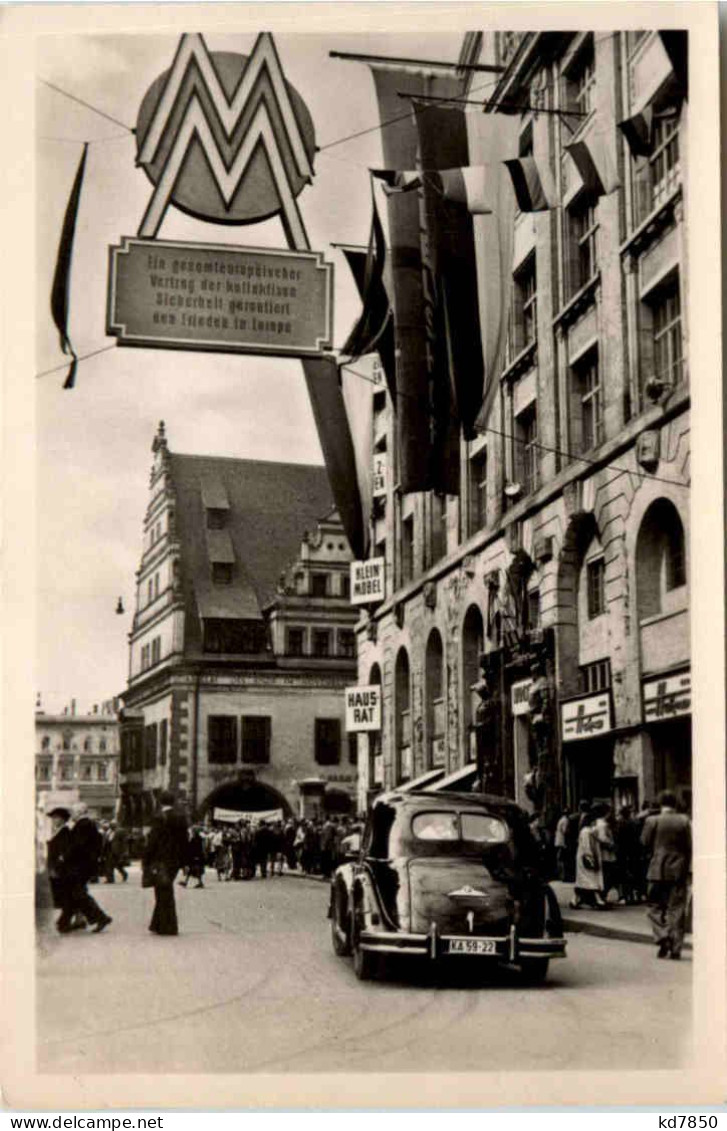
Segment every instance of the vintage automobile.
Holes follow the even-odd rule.
[[[352,955],[356,977],[369,980],[382,970],[384,956],[409,955],[444,961],[472,958],[516,966],[531,984],[545,980],[550,959],[565,956],[562,922],[555,894],[543,879],[538,846],[530,831],[527,814],[512,801],[486,794],[391,791],[375,799],[357,856],[339,865],[332,879],[329,911],[333,949],[338,956]]]

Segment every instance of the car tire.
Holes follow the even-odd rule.
[[[335,954],[340,957],[344,957],[350,955],[352,950],[351,946],[350,931],[345,925],[346,917],[342,914],[340,894],[337,889],[333,896],[331,914],[331,935],[332,947]],[[345,941],[340,938],[339,930],[344,930],[345,934]]]
[[[360,944],[360,937],[361,925],[359,919],[360,907],[354,911],[351,928],[351,934],[354,972],[358,980],[363,981],[373,980],[378,972],[378,956],[370,951],[364,950]]]
[[[549,958],[535,957],[537,958],[522,959],[520,963],[523,979],[527,985],[538,985],[544,983],[547,977],[549,966]]]

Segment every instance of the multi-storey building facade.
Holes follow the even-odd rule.
[[[401,493],[397,486],[397,430],[388,392],[375,390],[376,451],[388,450],[391,483],[372,520],[372,552],[387,559],[387,597],[359,625],[359,683],[383,685],[382,733],[360,737],[360,798],[435,768],[475,778],[478,746],[486,783],[528,803],[555,805],[596,797],[639,803],[667,785],[687,794],[691,786],[689,595],[689,415],[687,289],[688,270],[686,172],[688,126],[684,84],[658,31],[633,33],[542,33],[469,35],[461,61],[494,63],[502,68],[481,106],[489,112],[504,104],[528,107],[520,115],[519,155],[531,159],[555,184],[557,207],[515,214],[508,339],[491,411],[474,440],[460,442],[460,494]],[[607,193],[583,178],[567,146],[596,139],[611,152],[617,186]],[[648,155],[635,157],[618,123],[641,114],[650,126]],[[480,272],[488,271],[477,243]],[[489,316],[480,297],[481,321]]]
[[[170,787],[199,815],[219,809],[308,812],[326,808],[350,809],[355,803],[356,768],[344,732],[344,686],[355,681],[355,613],[348,601],[350,549],[332,504],[325,468],[171,453],[162,424],[155,440],[134,620],[130,638],[128,687],[123,695],[121,777],[123,819],[132,826],[148,823],[158,791]]]
[[[76,701],[72,699],[70,707],[61,714],[48,714],[39,704],[35,713],[35,733],[36,737],[35,770],[36,790],[46,812],[55,805],[70,805],[77,800],[86,803],[92,816],[105,819],[113,818],[116,814],[119,786],[118,779],[119,745],[118,701],[112,700],[95,707],[91,714],[76,714]]]

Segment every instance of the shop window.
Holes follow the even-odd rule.
[[[676,508],[669,500],[661,499],[652,504],[644,517],[638,536],[636,553],[637,587],[639,615],[641,619],[683,607],[685,599],[683,593],[687,582],[684,529]]]
[[[159,736],[159,763],[163,768],[166,764],[167,759],[168,737],[168,719],[162,719],[160,723]]]
[[[235,716],[229,715],[210,715],[207,720],[208,742],[208,763],[213,764],[234,764],[237,760],[237,721]]]
[[[401,584],[406,585],[413,579],[414,557],[414,518],[411,516],[402,520],[401,557],[401,571],[402,573]]]
[[[532,494],[539,485],[539,452],[537,440],[537,404],[533,402],[515,417],[515,456],[516,476],[524,494]]]
[[[271,716],[246,715],[241,718],[242,736],[242,763],[257,764],[264,764],[270,762],[271,736]]]
[[[348,629],[338,629],[338,655],[344,658],[354,658],[356,655],[356,644],[355,631]]]
[[[304,656],[304,649],[305,629],[297,627],[288,627],[286,633],[286,654],[293,656]]]
[[[598,353],[598,349],[593,349],[571,367],[571,392],[573,412],[571,420],[571,446],[574,453],[585,452],[604,441],[603,402]]]
[[[611,683],[610,659],[604,659],[580,666],[580,678],[581,690],[585,693],[595,693],[610,689]]]
[[[636,228],[646,220],[649,215],[663,204],[679,185],[681,178],[679,143],[679,116],[675,114],[662,117],[656,117],[653,124],[654,134],[653,150],[650,157],[635,159],[633,166],[633,223]]]
[[[468,532],[470,536],[487,526],[487,493],[488,471],[488,457],[487,446],[469,460],[469,521]]]
[[[331,642],[331,635],[330,630],[314,629],[312,633],[312,653],[314,657],[323,658],[330,656]]]
[[[587,192],[583,191],[565,212],[564,221],[565,228],[564,237],[565,259],[564,267],[566,296],[570,297],[574,295],[593,279],[597,270],[597,234],[598,230],[597,205],[595,201]]]
[[[328,574],[324,573],[311,573],[311,595],[314,597],[324,597],[328,595],[329,588],[328,583]]]
[[[605,613],[605,562],[602,556],[591,560],[586,563],[587,603],[588,618],[593,619]]]
[[[320,765],[337,765],[340,761],[341,724],[339,719],[316,718],[315,723],[315,761]]]

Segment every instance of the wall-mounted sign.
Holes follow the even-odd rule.
[[[373,481],[372,485],[373,489],[373,498],[385,496],[387,492],[387,468],[388,464],[387,453],[374,453],[373,460]]]
[[[531,678],[514,683],[511,688],[511,695],[512,713],[515,717],[529,713],[529,697],[532,684]]]
[[[612,730],[610,694],[606,692],[571,700],[561,704],[562,740],[566,742],[598,737]]]
[[[645,722],[656,722],[691,713],[691,672],[687,671],[676,675],[661,677],[645,681],[643,685],[643,709]]]
[[[381,729],[381,688],[379,684],[366,685],[345,688],[345,723],[347,732],[370,731],[377,731]]]
[[[443,737],[437,737],[432,740],[432,744],[431,763],[433,768],[442,767],[446,765],[446,739]]]
[[[141,227],[142,235],[155,237],[169,203],[200,219],[223,224],[245,224],[263,220],[280,212],[295,246],[304,246],[307,241],[295,198],[312,179],[315,138],[311,117],[300,95],[286,82],[272,36],[264,32],[257,37],[251,56],[209,51],[201,34],[183,34],[171,67],[154,81],[142,101],[135,130],[138,141],[137,161],[155,187]]]
[[[377,557],[364,561],[355,561],[351,563],[350,571],[351,579],[351,604],[360,605],[383,601],[385,597],[385,557]]]
[[[333,268],[317,253],[124,238],[120,246],[110,248],[110,260],[107,329],[123,345],[293,356],[318,356],[331,341],[333,309]]]

